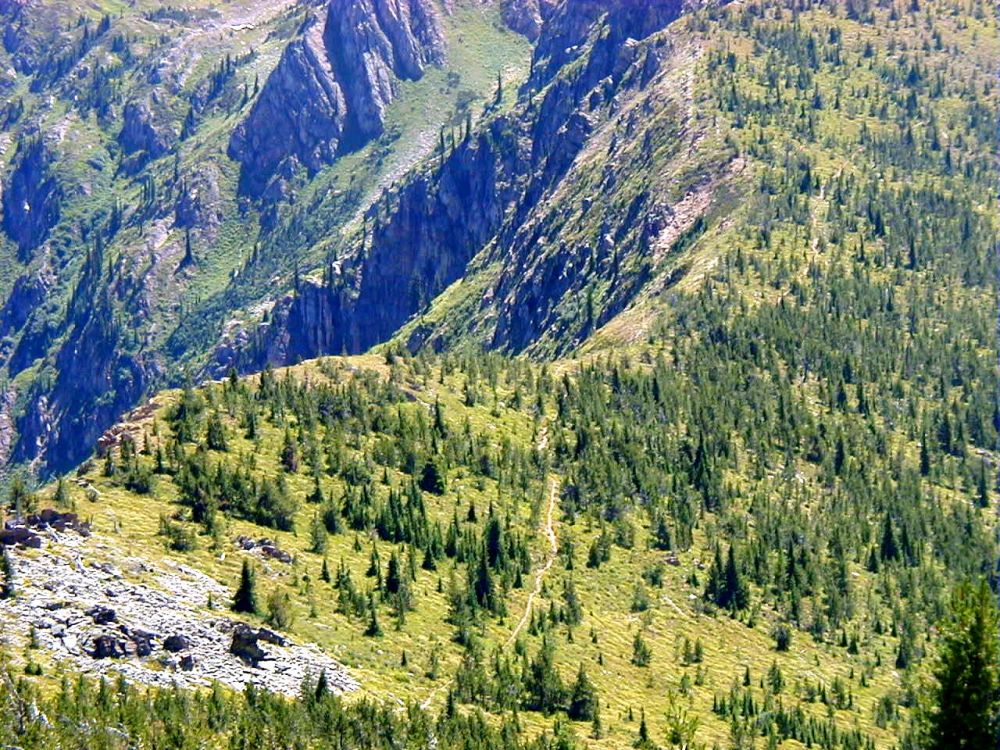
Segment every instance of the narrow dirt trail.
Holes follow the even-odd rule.
[[[523,614],[507,640],[505,646],[510,648],[529,620],[533,609],[534,601],[541,593],[544,578],[554,564],[558,553],[558,538],[555,528],[554,517],[559,485],[558,479],[552,478],[549,484],[549,495],[543,532],[548,539],[550,548],[545,564],[536,572],[533,588],[528,597]],[[449,683],[445,683],[434,689],[421,703],[421,708],[427,709],[441,692],[448,687]]]
[[[558,553],[558,538],[555,528],[554,517],[560,483],[557,478],[551,477],[549,483],[549,493],[544,526],[542,530],[549,542],[550,549],[544,565],[536,572],[532,590],[529,594],[523,614],[505,644],[507,648],[511,647],[530,618],[535,600],[541,593],[544,578],[554,564]],[[427,709],[438,695],[447,688],[450,683],[444,683],[435,688],[421,703],[421,709]],[[538,436],[537,447],[539,451],[544,451],[548,444],[548,432],[547,427],[543,427]],[[431,744],[432,748],[436,747],[436,738],[432,738]]]
[[[550,481],[548,504],[543,532],[549,541],[550,551],[545,563],[536,573],[533,588],[528,597],[523,615],[513,630],[506,643],[507,647],[512,646],[521,631],[528,622],[533,610],[534,601],[540,595],[545,575],[549,572],[555,562],[558,552],[558,539],[554,526],[553,518],[558,491],[559,481],[553,477]]]

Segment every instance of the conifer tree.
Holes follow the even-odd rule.
[[[282,466],[286,472],[291,473],[297,472],[299,463],[297,446],[291,434],[290,430],[286,429],[284,436],[284,440],[280,456]]]
[[[258,613],[258,605],[256,593],[256,578],[255,573],[249,561],[250,560],[244,559],[241,572],[241,578],[239,586],[235,595],[232,608],[235,612],[253,614]]]
[[[23,477],[16,474],[11,483],[8,495],[7,508],[14,513],[15,522],[20,523],[24,515],[30,512],[34,509],[35,499]]]
[[[15,597],[16,593],[16,588],[14,574],[14,568],[8,547],[4,546],[0,558],[0,599],[11,599]]]
[[[64,477],[60,477],[57,482],[56,488],[54,493],[53,500],[54,504],[60,508],[69,508],[72,503],[67,484],[65,481]]]
[[[446,489],[446,481],[443,469],[437,459],[427,461],[422,471],[419,485],[421,490],[434,494],[439,495],[444,493]]]
[[[652,742],[646,720],[644,707],[641,709],[640,724],[637,738],[633,746],[640,750],[650,750],[654,747],[654,743]]]
[[[571,689],[569,703],[567,711],[569,718],[576,721],[592,721],[597,713],[598,700],[596,691],[581,662],[576,679]]]
[[[206,445],[210,450],[223,451],[227,451],[227,441],[225,429],[220,416],[217,411],[213,411],[209,417],[207,426]]]
[[[994,595],[984,580],[977,585],[963,584],[953,595],[949,620],[942,629],[938,662],[934,672],[933,705],[928,721],[926,743],[927,750],[975,750],[996,747],[1000,731],[1000,656],[997,639],[1000,617]]]
[[[633,641],[633,648],[632,663],[637,666],[644,667],[649,665],[652,655],[651,649],[642,636],[641,631],[637,631]]]
[[[734,610],[743,610],[750,606],[749,590],[737,565],[733,546],[730,546],[727,557],[725,573],[725,581],[728,603]]]
[[[329,692],[329,685],[326,671],[324,668],[321,672],[315,688],[315,699],[320,700],[326,696]]]
[[[563,707],[565,698],[565,689],[560,675],[555,666],[554,647],[548,637],[543,637],[541,646],[535,658],[531,663],[525,679],[525,685],[528,698],[528,707],[549,714]]]
[[[388,566],[385,582],[386,591],[390,594],[394,594],[398,593],[402,584],[401,577],[400,564],[395,549],[391,554]]]
[[[600,705],[598,700],[594,707],[594,712],[591,724],[591,737],[596,740],[602,739],[604,734],[600,713]]]
[[[318,512],[315,512],[310,527],[311,547],[311,551],[316,554],[323,554],[326,552],[328,543],[328,532],[323,520],[320,516]]]
[[[378,637],[382,635],[382,630],[377,617],[377,609],[372,595],[368,596],[369,621],[364,634],[369,637]]]
[[[570,577],[564,581],[563,597],[565,605],[565,620],[568,625],[572,626],[577,625],[581,622],[583,614],[582,604],[577,593],[573,579]]]
[[[891,560],[895,560],[899,558],[899,548],[895,536],[891,520],[887,513],[884,520],[882,536],[880,547],[880,556],[883,561]]]
[[[691,715],[675,693],[671,692],[668,697],[668,703],[665,718],[667,747],[673,750],[688,750],[697,746],[695,742],[698,729],[700,725],[699,717]]]

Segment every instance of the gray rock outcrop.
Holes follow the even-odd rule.
[[[397,80],[421,78],[427,65],[444,62],[445,42],[437,12],[431,0],[330,0],[326,14],[310,16],[297,39],[287,46],[278,65],[266,81],[247,118],[237,126],[230,139],[229,155],[241,164],[241,191],[249,196],[274,200],[282,197],[286,180],[300,166],[314,172],[331,163],[340,152],[360,147],[383,132],[386,108],[396,95]]]
[[[382,133],[386,109],[396,96],[396,79],[420,79],[427,65],[443,63],[445,55],[444,38],[434,6],[427,0],[331,0],[328,11],[325,39],[348,102],[347,145],[354,148]]]
[[[536,41],[540,35],[545,20],[550,16],[556,5],[555,0],[505,0],[502,6],[503,18],[508,27],[532,41]]]
[[[14,167],[2,191],[3,230],[18,246],[21,260],[29,260],[34,250],[44,242],[52,228],[60,219],[62,191],[58,180],[52,171],[54,160],[53,154],[41,139],[35,138],[22,145]]]
[[[123,165],[126,172],[133,174],[139,171],[146,163],[164,156],[176,143],[176,135],[161,110],[161,105],[154,101],[144,99],[127,103],[123,110],[123,124],[118,136],[118,141],[127,157]]]
[[[299,644],[265,628],[257,629],[204,609],[207,600],[226,601],[233,593],[203,573],[168,560],[155,566],[143,558],[115,556],[112,561],[96,562],[96,555],[118,555],[105,538],[84,536],[74,531],[58,532],[51,526],[42,532],[45,541],[38,552],[22,554],[12,550],[18,596],[0,600],[0,621],[5,624],[5,636],[24,646],[30,637],[57,661],[91,676],[123,677],[130,682],[158,686],[205,687],[216,681],[238,691],[250,684],[289,696],[297,695],[304,678],[326,672],[331,689],[339,693],[356,689],[357,683],[338,663],[311,644]]]
[[[209,161],[196,167],[190,175],[185,175],[182,180],[175,206],[175,226],[182,228],[199,229],[203,237],[212,235],[222,222],[224,217],[221,205],[222,201],[219,183],[221,179],[221,172],[215,162]]]
[[[333,160],[339,146],[346,119],[346,105],[343,92],[330,63],[323,33],[323,23],[315,15],[306,23],[303,33],[286,48],[279,63],[266,82],[248,117],[236,128],[230,140],[229,155],[241,163],[241,191],[259,197],[282,166],[301,164],[314,171]]]

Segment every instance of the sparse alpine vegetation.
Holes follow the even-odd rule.
[[[994,69],[1000,46],[993,9],[977,0],[686,3],[381,0],[104,8],[92,18],[29,2],[1,4],[11,71],[5,130],[3,290],[1,445],[13,467],[32,459],[41,479],[15,471],[3,495],[12,526],[0,565],[0,612],[5,628],[0,744],[96,746],[365,747],[559,748],[950,748],[996,736],[995,595],[997,472],[994,149],[998,102]],[[167,632],[137,637],[107,618],[101,585],[85,637],[67,640],[37,574],[77,555],[90,578],[154,599],[179,580],[203,646],[224,644],[195,663],[164,655]],[[52,527],[48,506],[72,513],[91,536]],[[62,674],[64,657],[101,680]]]

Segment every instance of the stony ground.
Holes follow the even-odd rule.
[[[232,654],[233,632],[238,625],[225,608],[233,593],[213,579],[191,568],[168,561],[154,565],[145,558],[126,554],[101,537],[85,537],[73,531],[61,533],[50,530],[43,533],[43,546],[37,550],[16,550],[13,555],[17,593],[15,599],[0,601],[0,619],[9,623],[0,637],[15,647],[26,647],[31,641],[56,664],[93,675],[124,676],[132,682],[150,685],[208,686],[214,681],[239,690],[249,683],[286,695],[297,695],[305,677],[317,678],[323,670],[332,689],[340,693],[357,689],[358,683],[337,663],[313,644],[298,644],[278,636],[276,644],[265,629],[259,645],[267,655],[255,667]]]

